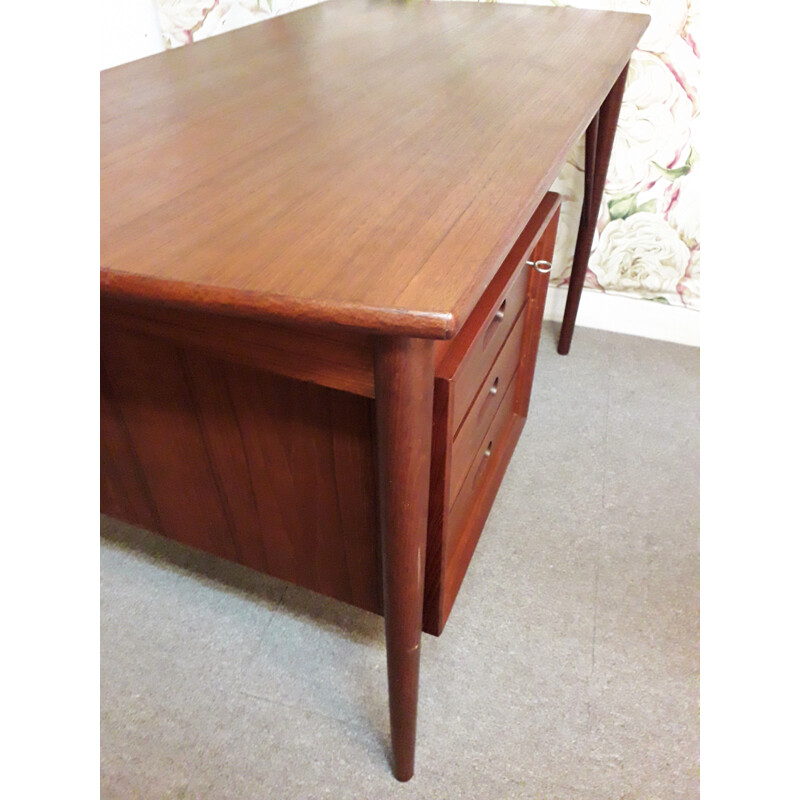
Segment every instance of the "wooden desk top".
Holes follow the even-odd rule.
[[[575,9],[468,3],[403,3],[374,0],[330,0],[322,4],[105,71],[101,77],[101,288],[105,294],[164,301],[273,319],[344,325],[369,331],[448,339],[460,328],[631,55],[649,20],[648,16]]]

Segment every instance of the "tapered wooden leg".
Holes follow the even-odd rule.
[[[376,418],[381,532],[383,563],[383,607],[385,622],[391,731],[395,778],[403,782],[413,776],[418,691],[431,449],[433,393],[433,342],[416,339],[381,337],[375,341]]]
[[[601,203],[628,70],[626,65],[586,131],[586,140],[584,196],[565,310],[557,350],[559,354],[565,355],[569,352],[576,319]]]

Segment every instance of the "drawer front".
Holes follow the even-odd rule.
[[[476,334],[472,340],[452,381],[454,430],[458,430],[468,410],[476,397],[477,391],[511,330],[526,300],[528,283],[529,268],[523,262],[514,273],[505,290],[490,308]]]
[[[477,394],[452,445],[452,461],[448,503],[452,504],[456,497],[476,453],[513,380],[519,363],[525,326],[525,313],[523,312],[519,317],[496,359],[478,390]]]
[[[492,461],[499,458],[505,439],[506,428],[513,416],[515,397],[515,384],[517,372],[511,378],[510,385],[499,407],[470,464],[459,493],[451,507],[448,517],[446,537],[448,549],[452,547],[455,539],[463,529],[477,493]]]

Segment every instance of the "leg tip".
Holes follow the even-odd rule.
[[[414,776],[414,758],[412,753],[411,758],[399,758],[395,757],[393,767],[393,773],[396,780],[400,782],[407,782]]]
[[[397,781],[402,782],[407,782],[413,777],[414,773],[413,766],[409,770],[400,770],[396,768],[394,771],[394,776]]]

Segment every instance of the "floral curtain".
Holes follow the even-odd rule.
[[[699,212],[699,52],[697,42],[698,0],[583,0],[569,5],[613,10],[647,12],[652,20],[631,60],[597,231],[586,277],[586,287],[699,310],[700,247]],[[571,153],[554,188],[564,195],[563,221],[554,262],[554,283],[567,284],[583,194],[583,142]]]
[[[186,44],[241,27],[314,4],[320,0],[155,0],[161,24],[166,46],[170,48]]]
[[[700,290],[699,173],[700,161],[698,87],[699,83],[698,0],[515,0],[526,4],[570,6],[648,13],[652,19],[631,62],[600,215],[586,280],[587,288],[699,310]],[[317,0],[155,0],[167,48],[179,46],[313,4]],[[553,188],[564,196],[552,281],[559,286],[568,282],[583,193],[583,144],[581,140],[569,157]]]

